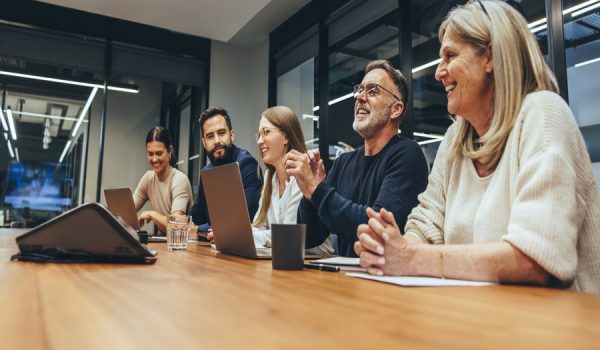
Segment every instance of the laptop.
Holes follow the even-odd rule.
[[[114,214],[120,216],[124,221],[141,235],[147,235],[146,231],[141,230],[139,223],[131,190],[128,188],[118,188],[116,189],[105,189],[104,193],[106,200],[108,209]],[[166,237],[158,236],[148,236],[148,242],[166,242]]]
[[[211,223],[214,234],[214,241],[217,251],[253,259],[272,259],[270,248],[257,248],[255,245],[239,167],[239,163],[235,162],[202,171],[201,176]]]

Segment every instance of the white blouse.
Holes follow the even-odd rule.
[[[274,223],[279,224],[297,224],[297,217],[298,207],[303,195],[299,188],[295,178],[291,177],[286,183],[283,194],[279,197],[279,181],[277,176],[273,176],[272,185],[271,204],[263,221],[253,227],[253,236],[257,247],[266,246],[270,246],[271,242],[271,234],[270,225]],[[330,235],[325,242],[317,247],[306,250],[306,254],[321,254],[325,253],[329,254],[333,254],[333,243],[332,238]],[[257,220],[259,214],[262,210],[266,185],[263,188],[258,210],[253,221]],[[269,170],[266,171],[265,182],[269,175]]]

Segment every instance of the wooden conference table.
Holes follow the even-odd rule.
[[[264,349],[354,349],[420,348],[449,349],[499,349],[600,348],[600,296],[538,288],[510,286],[425,288],[406,288],[349,277],[344,274],[310,270],[300,271],[273,271],[270,261],[256,261],[217,253],[199,243],[191,244],[187,252],[167,252],[165,244],[151,244],[151,248],[160,251],[155,265],[61,264],[43,264],[12,262],[8,258],[17,251],[14,237],[26,230],[0,229],[0,349]]]

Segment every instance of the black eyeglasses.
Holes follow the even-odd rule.
[[[358,98],[362,93],[364,93],[369,97],[374,97],[378,95],[378,88],[380,88],[389,93],[399,101],[401,101],[401,99],[396,95],[382,86],[376,83],[369,83],[364,85],[360,84],[354,86],[353,91],[353,96],[354,98]]]
[[[492,20],[491,19],[485,7],[481,1],[480,0],[476,0],[476,1],[481,7],[485,14],[488,18],[488,19]]]

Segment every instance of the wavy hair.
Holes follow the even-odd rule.
[[[288,140],[286,153],[292,149],[305,154],[307,151],[302,130],[296,114],[290,108],[283,106],[274,106],[264,111],[260,116],[265,118],[272,124],[284,133]],[[269,164],[265,164],[268,170],[268,174],[265,180],[265,187],[261,197],[262,205],[256,220],[253,222],[253,226],[257,226],[264,220],[271,205],[271,197],[273,189],[272,180],[275,173],[275,167]]]
[[[513,127],[525,97],[532,92],[544,90],[558,92],[558,86],[554,75],[546,63],[536,40],[523,17],[511,6],[501,1],[493,0],[484,1],[470,1],[451,10],[439,28],[438,36],[441,42],[445,35],[451,35],[471,45],[482,54],[489,47],[491,48],[493,69],[492,75],[493,85],[493,114],[490,127],[485,135],[477,135],[475,129],[464,119],[457,115],[458,131],[457,136],[451,147],[449,157],[469,157],[487,169],[494,169],[500,160],[510,132]]]

